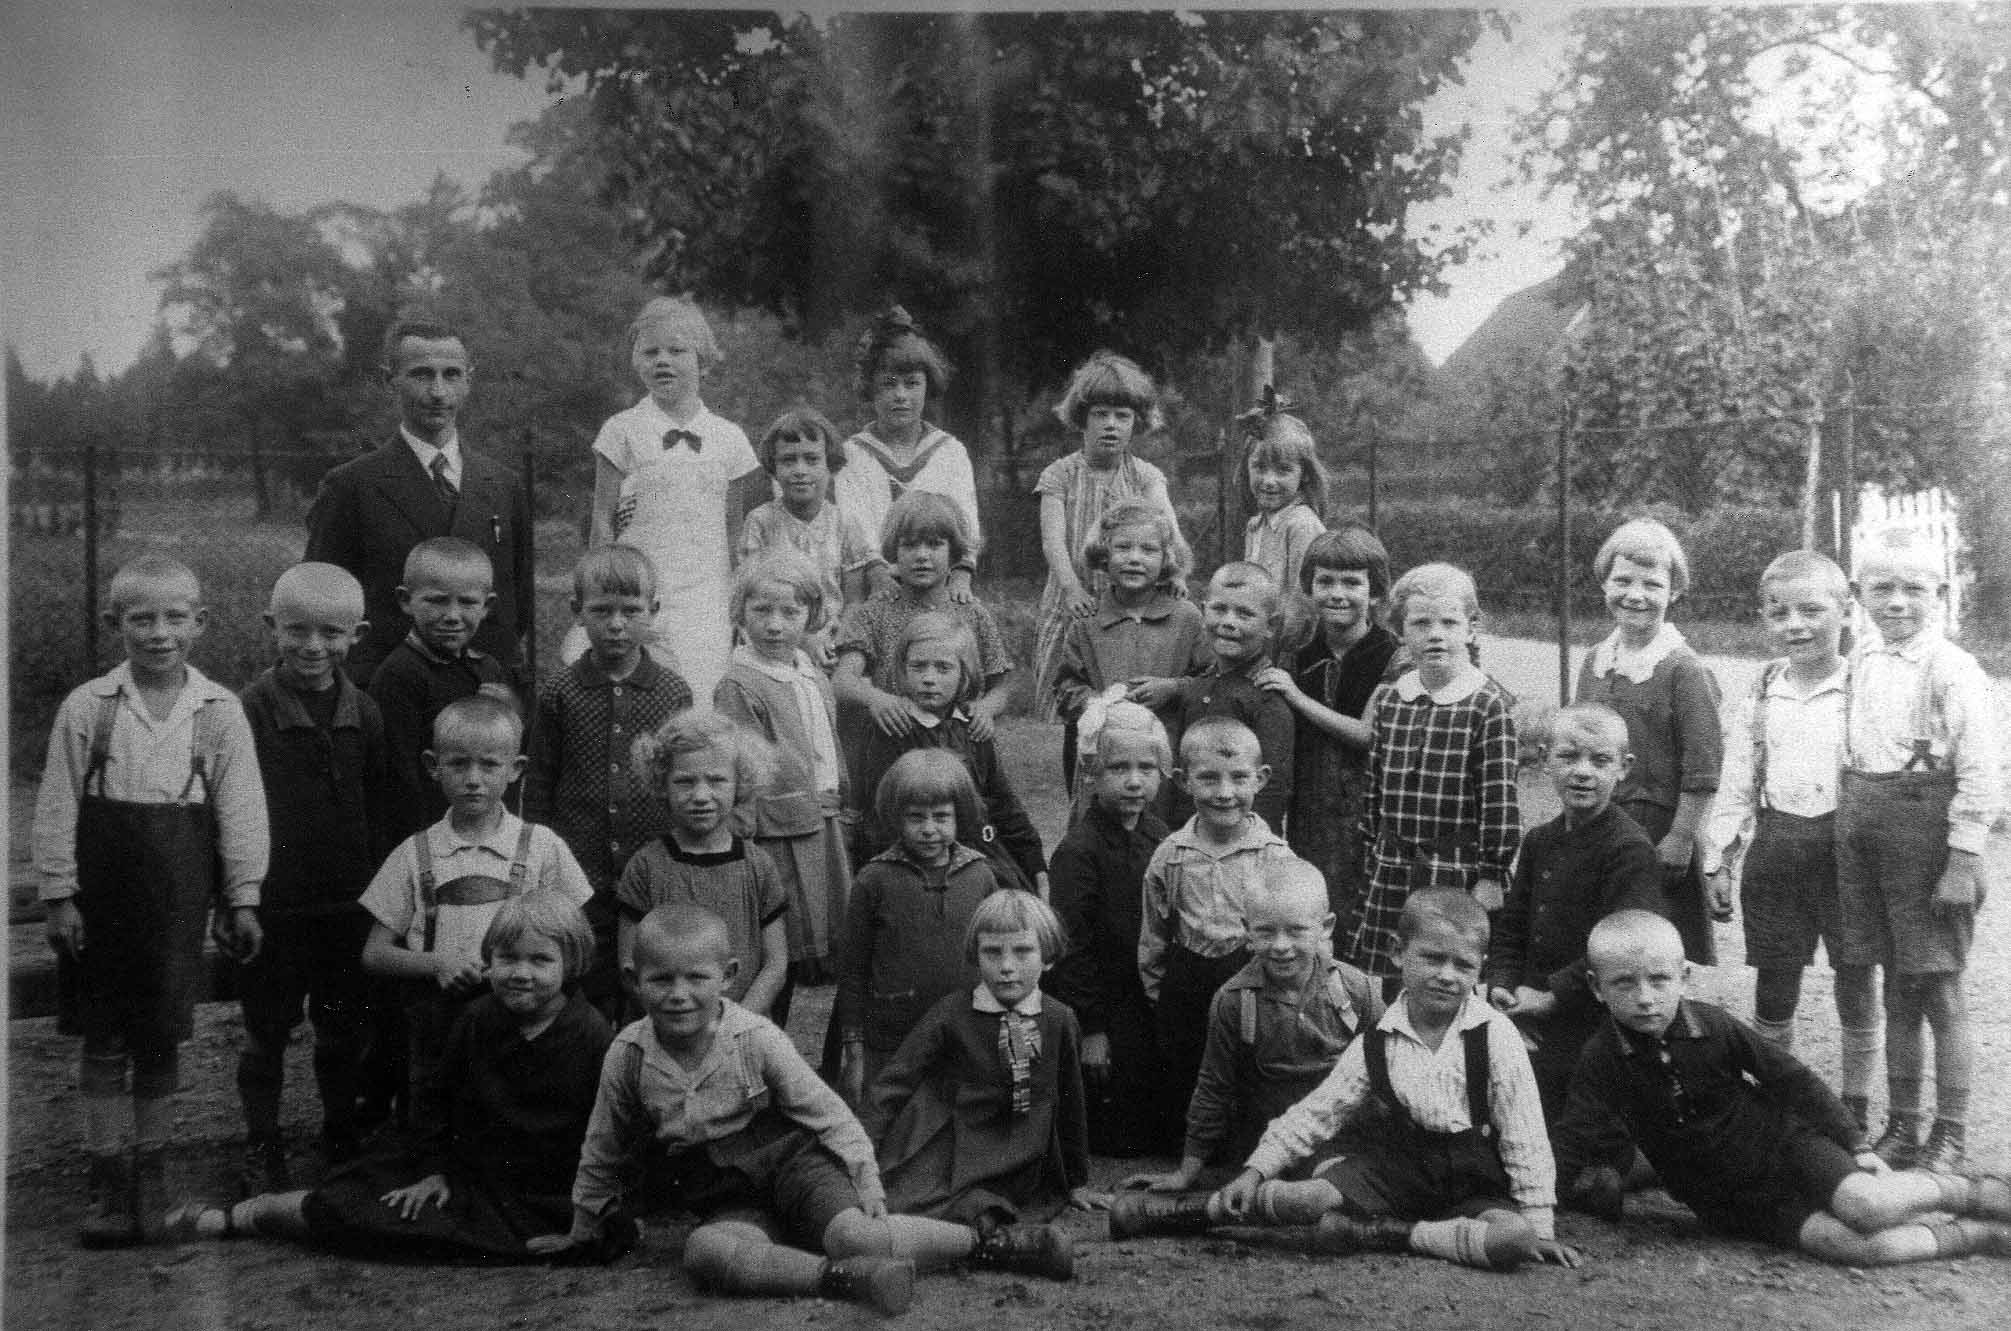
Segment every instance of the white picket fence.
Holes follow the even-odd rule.
[[[1934,550],[1948,591],[1945,631],[1952,635],[1959,631],[1968,574],[1963,561],[1964,549],[1956,511],[1946,492],[1938,487],[1906,494],[1888,495],[1867,485],[1860,490],[1857,521],[1853,524],[1851,545],[1855,563],[1861,564],[1865,550],[1892,543]]]

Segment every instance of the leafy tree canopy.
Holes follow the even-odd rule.
[[[1456,12],[839,15],[816,19],[764,13],[534,10],[472,14],[467,25],[501,71],[582,84],[594,114],[577,147],[601,164],[606,196],[646,251],[649,276],[724,306],[767,308],[814,336],[897,295],[963,352],[1023,383],[1048,382],[1095,345],[1112,343],[1164,362],[1248,334],[1292,333],[1317,341],[1364,328],[1401,296],[1433,287],[1440,265],[1459,258],[1470,237],[1438,249],[1405,230],[1408,204],[1443,193],[1462,138],[1424,133],[1420,104],[1450,80],[1487,20]]]
[[[1851,429],[1858,476],[1892,484],[1961,483],[1974,472],[1978,412],[2005,381],[2003,308],[2011,129],[2011,22],[2003,9],[1950,5],[1590,11],[1575,19],[1576,58],[1522,129],[1530,172],[1573,195],[1591,220],[1571,249],[1569,272],[1588,311],[1571,351],[1565,383],[1582,425],[1617,432],[1586,437],[1581,483],[1591,492],[1670,500],[1694,511],[1722,499],[1786,500],[1801,483],[1811,425],[1824,425],[1825,478],[1835,484],[1835,433]],[[1619,430],[1688,423],[1686,432]],[[1839,402],[1855,406],[1848,427],[1834,414]]]

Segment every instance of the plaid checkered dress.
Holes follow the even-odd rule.
[[[1397,923],[1410,890],[1432,887],[1470,888],[1482,876],[1508,883],[1521,833],[1517,792],[1517,739],[1507,696],[1498,684],[1476,670],[1431,695],[1413,671],[1379,687],[1371,699],[1370,785],[1362,815],[1370,882],[1364,907],[1345,959],[1373,975],[1396,973]]]

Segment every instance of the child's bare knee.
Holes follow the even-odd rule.
[[[1866,1265],[1871,1247],[1870,1240],[1836,1215],[1818,1212],[1804,1221],[1797,1237],[1797,1247],[1810,1255],[1829,1262],[1848,1265]]]
[[[1890,1205],[1877,1176],[1869,1173],[1855,1173],[1846,1177],[1838,1184],[1829,1201],[1829,1211],[1835,1220],[1860,1235],[1871,1234],[1886,1227],[1893,1222],[1895,1208]]]
[[[693,1231],[687,1239],[683,1256],[684,1270],[700,1288],[718,1289],[735,1289],[740,1265],[751,1252],[770,1245],[771,1240],[758,1226],[742,1222],[724,1221],[702,1225]]]
[[[1930,1021],[1938,1025],[1945,1021],[1961,1018],[1964,1014],[1960,973],[1937,973],[1915,977],[1919,995],[1918,1001]]]

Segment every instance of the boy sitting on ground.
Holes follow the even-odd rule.
[[[623,1200],[624,1165],[648,1152],[648,1176],[668,1204],[709,1217],[685,1241],[684,1268],[699,1287],[723,1293],[778,1296],[812,1295],[863,1302],[889,1314],[907,1308],[915,1271],[964,1264],[1069,1279],[1073,1263],[1066,1235],[1050,1226],[1002,1225],[986,1231],[921,1216],[889,1216],[871,1141],[844,1102],[812,1070],[778,1026],[723,997],[739,967],[722,918],[697,906],[670,904],[652,909],[636,926],[627,977],[647,1015],[618,1034],[605,1062],[573,1189],[574,1216],[570,1232],[531,1239],[531,1250],[552,1255],[594,1247]]]
[[[1201,1069],[1188,1109],[1185,1147],[1179,1168],[1171,1173],[1134,1175],[1124,1185],[1171,1193],[1189,1190],[1212,1159],[1245,1159],[1269,1122],[1316,1089],[1360,1031],[1384,1015],[1381,988],[1360,971],[1332,958],[1331,935],[1335,923],[1324,878],[1311,864],[1295,858],[1265,863],[1260,887],[1245,900],[1245,915],[1250,961],[1213,996]]]
[[[1693,1209],[1707,1230],[1793,1247],[1824,1260],[1856,1267],[1982,1253],[2011,1257],[2011,1182],[1918,1170],[1892,1171],[1865,1144],[1861,1131],[1839,1098],[1806,1067],[1713,1005],[1686,999],[1684,950],[1675,926],[1648,911],[1622,911],[1596,925],[1587,946],[1596,989],[1611,1015],[1583,1050],[1557,1140],[1568,1178],[1618,1194],[1620,1158],[1599,1156],[1607,1117],[1618,1117],[1639,1146],[1673,1196]]]
[[[1554,1168],[1534,1079],[1520,1036],[1510,1020],[1475,994],[1489,935],[1487,913],[1469,893],[1455,889],[1427,889],[1409,895],[1398,921],[1401,997],[1344,1054],[1321,1086],[1271,1124],[1240,1174],[1218,1193],[1167,1199],[1120,1196],[1111,1213],[1113,1238],[1156,1232],[1192,1232],[1224,1224],[1317,1225],[1316,1247],[1324,1252],[1414,1251],[1477,1267],[1507,1269],[1536,1258],[1576,1266],[1578,1253],[1554,1241]],[[1287,1168],[1328,1153],[1303,1182],[1280,1178]],[[1348,1137],[1356,1154],[1330,1157],[1343,1125],[1361,1129]],[[1366,1106],[1377,1119],[1349,1123]]]

